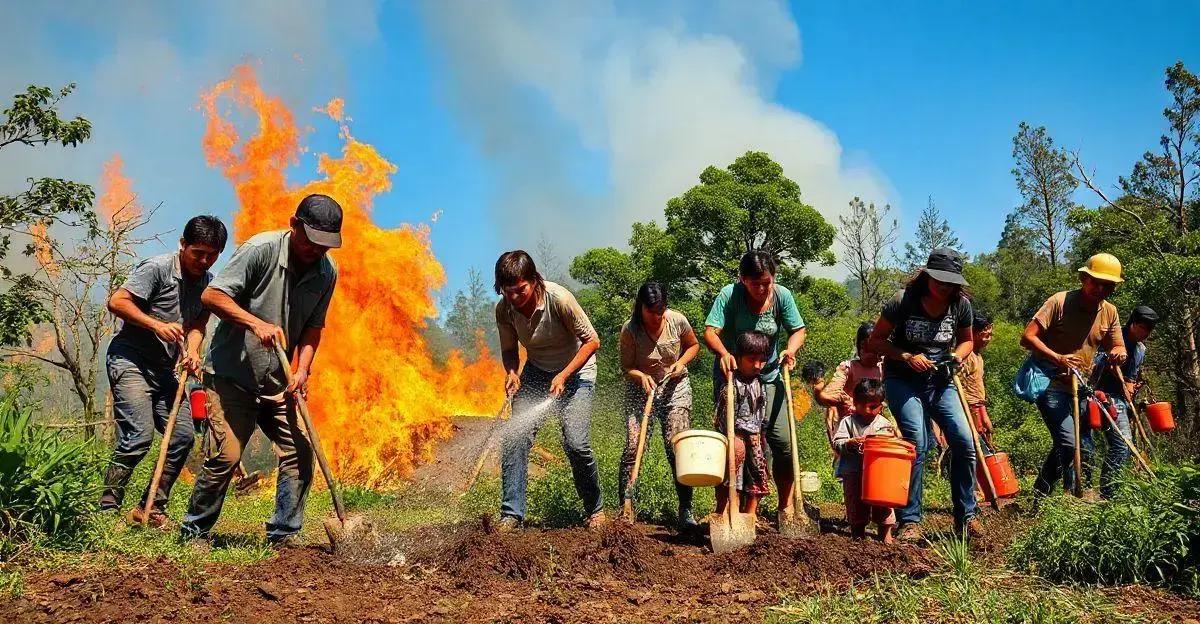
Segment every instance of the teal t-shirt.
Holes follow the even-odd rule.
[[[759,331],[772,338],[772,349],[767,364],[759,378],[764,382],[773,382],[779,376],[778,353],[777,345],[780,329],[786,330],[785,336],[805,326],[793,296],[789,289],[778,284],[774,285],[774,300],[771,306],[761,314],[752,313],[746,304],[744,287],[739,284],[730,284],[721,289],[709,312],[705,324],[721,330],[721,341],[730,353],[735,353],[736,337],[743,331]],[[727,319],[732,321],[734,327],[726,328]]]

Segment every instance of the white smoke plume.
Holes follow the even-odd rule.
[[[892,193],[885,179],[869,167],[847,167],[836,135],[814,119],[771,101],[777,74],[800,63],[800,32],[787,6],[777,2],[670,3],[647,8],[641,3],[491,1],[486,3],[430,1],[421,6],[432,40],[446,63],[449,100],[480,149],[498,171],[499,193],[492,213],[501,238],[529,248],[546,231],[567,258],[593,245],[624,246],[632,221],[655,219],[662,225],[665,202],[698,182],[698,175],[707,165],[725,166],[747,150],[766,150],[800,186],[805,199],[836,225],[836,217],[855,194],[883,204]]]

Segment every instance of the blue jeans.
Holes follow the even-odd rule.
[[[884,382],[888,405],[897,419],[903,438],[916,446],[917,454],[910,481],[909,502],[904,508],[897,510],[897,521],[902,524],[917,523],[922,519],[924,460],[934,441],[927,422],[931,419],[939,425],[950,448],[951,458],[950,477],[955,523],[960,527],[976,514],[977,506],[975,496],[975,468],[976,456],[970,428],[955,387],[950,383],[931,380],[887,377]]]
[[[206,537],[218,520],[227,489],[244,450],[257,425],[273,444],[278,463],[274,516],[266,524],[267,538],[274,541],[297,533],[302,529],[305,500],[313,478],[313,450],[297,417],[295,406],[290,400],[276,401],[246,392],[228,379],[209,374],[204,379],[207,396],[210,432],[216,445],[216,454],[206,459],[195,483],[189,506],[181,527],[184,537]]]
[[[1105,418],[1103,429],[1107,442],[1107,452],[1102,467],[1100,482],[1100,493],[1103,498],[1111,498],[1116,489],[1118,476],[1131,456],[1130,449]],[[1128,439],[1132,439],[1129,406],[1125,400],[1110,393],[1109,397],[1118,412],[1115,419],[1121,433]],[[1087,456],[1092,458],[1094,443],[1090,435],[1085,439]]]
[[[1035,492],[1042,495],[1049,495],[1060,479],[1066,492],[1073,489],[1075,476],[1074,463],[1074,431],[1072,397],[1070,391],[1056,388],[1052,386],[1038,399],[1037,406],[1051,437],[1052,446],[1034,484]],[[1081,423],[1081,455],[1091,456],[1091,432],[1085,423]],[[1081,399],[1079,409],[1081,419],[1086,413],[1086,405]]]
[[[122,350],[110,350],[106,359],[107,376],[113,395],[113,413],[117,428],[117,441],[110,465],[106,472],[100,504],[101,509],[116,509],[122,504],[126,487],[134,469],[151,448],[155,429],[163,433],[179,383],[171,366],[148,366],[138,354]],[[171,489],[187,459],[194,442],[194,431],[188,402],[184,400],[177,415],[171,439],[167,442],[167,455],[161,479],[154,497],[154,508],[165,510]],[[140,506],[144,505],[149,494],[148,489],[142,496]]]
[[[548,390],[555,373],[543,371],[527,363],[521,375],[521,385],[513,400],[512,415],[505,425],[500,447],[502,483],[501,515],[521,519],[525,517],[528,476],[528,457],[538,430],[551,415],[558,415],[561,424],[564,449],[571,466],[576,490],[583,502],[586,516],[590,516],[601,511],[602,503],[598,466],[590,444],[591,408],[595,382],[582,379],[576,374],[567,379],[564,394],[553,400]]]

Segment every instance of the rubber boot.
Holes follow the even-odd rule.
[[[106,472],[104,479],[104,489],[100,499],[100,510],[118,509],[123,502],[126,486],[132,475],[133,469],[117,464],[111,464]]]

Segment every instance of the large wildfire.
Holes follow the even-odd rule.
[[[397,169],[372,146],[355,140],[344,123],[344,104],[339,98],[319,109],[340,124],[341,156],[319,155],[318,170],[323,177],[298,186],[288,184],[285,173],[303,151],[292,112],[277,98],[264,94],[250,66],[238,66],[229,77],[202,95],[202,108],[208,122],[203,146],[209,165],[220,169],[235,187],[240,206],[234,217],[234,236],[238,243],[259,232],[286,228],[299,200],[312,192],[333,196],[344,208],[343,248],[331,252],[340,273],[310,383],[309,401],[324,444],[340,480],[368,485],[388,484],[408,474],[417,463],[431,458],[433,445],[451,434],[451,414],[494,414],[503,402],[503,369],[480,340],[477,356],[469,362],[456,352],[440,365],[434,363],[419,329],[436,314],[433,293],[445,283],[444,270],[431,251],[427,227],[405,225],[395,229],[381,229],[370,220],[373,199],[390,188],[390,177]],[[253,136],[241,137],[224,102],[253,115],[258,123]]]

